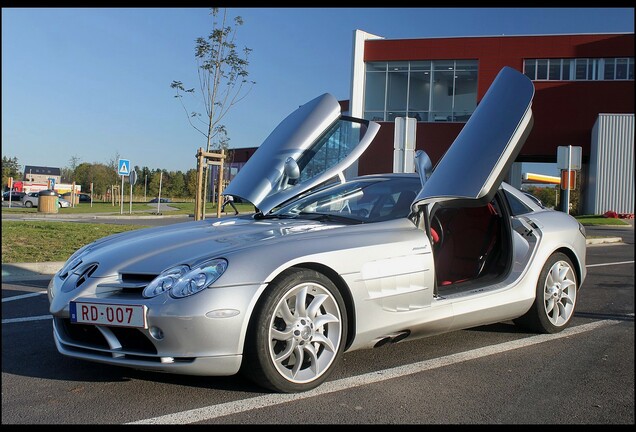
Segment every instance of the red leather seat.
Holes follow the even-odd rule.
[[[442,209],[439,217],[444,228],[444,240],[435,256],[438,285],[447,285],[472,279],[478,276],[482,259],[494,246],[498,229],[498,217],[493,206],[489,203],[487,206],[456,209]]]

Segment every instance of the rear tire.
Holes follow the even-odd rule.
[[[344,301],[338,289],[329,278],[318,272],[306,269],[293,269],[285,272],[268,287],[254,312],[247,337],[242,369],[242,373],[257,384],[270,390],[286,393],[302,392],[315,388],[325,381],[332,372],[344,350],[347,327],[347,317]]]
[[[575,311],[578,286],[575,269],[571,261],[565,254],[558,252],[550,256],[544,265],[537,283],[535,300],[529,311],[521,317],[514,320],[515,324],[527,329],[541,333],[556,333],[562,331],[568,326]]]

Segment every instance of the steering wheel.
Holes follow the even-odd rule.
[[[442,224],[438,216],[434,215],[431,221],[431,233],[433,237],[433,247],[439,247],[443,243],[444,239],[444,229]],[[435,238],[435,232],[437,235],[437,241]]]
[[[361,208],[356,211],[358,217],[366,218],[369,214],[369,212],[368,210],[364,208]]]

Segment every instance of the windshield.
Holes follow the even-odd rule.
[[[421,187],[419,179],[415,176],[393,176],[389,177],[376,177],[356,179],[346,183],[329,186],[314,192],[280,207],[267,216],[273,218],[304,218],[354,223],[369,223],[407,217],[410,213],[410,206]]]

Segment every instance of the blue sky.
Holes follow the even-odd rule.
[[[17,157],[20,165],[66,167],[73,156],[81,162],[106,163],[117,156],[130,160],[132,165],[185,171],[196,167],[196,150],[205,146],[204,138],[190,126],[170,84],[175,79],[190,87],[197,86],[197,70],[194,55],[195,38],[208,35],[212,27],[208,8],[2,8],[2,156]],[[349,99],[353,32],[359,29],[391,39],[428,37],[622,32],[634,32],[634,8],[229,8],[230,16],[240,15],[244,21],[238,32],[238,46],[251,48],[249,78],[257,82],[247,97],[232,109],[225,123],[232,148],[258,146],[281,120],[300,105],[327,91],[340,99]],[[198,109],[193,100],[187,106],[191,111]],[[554,174],[549,169],[532,171]]]

